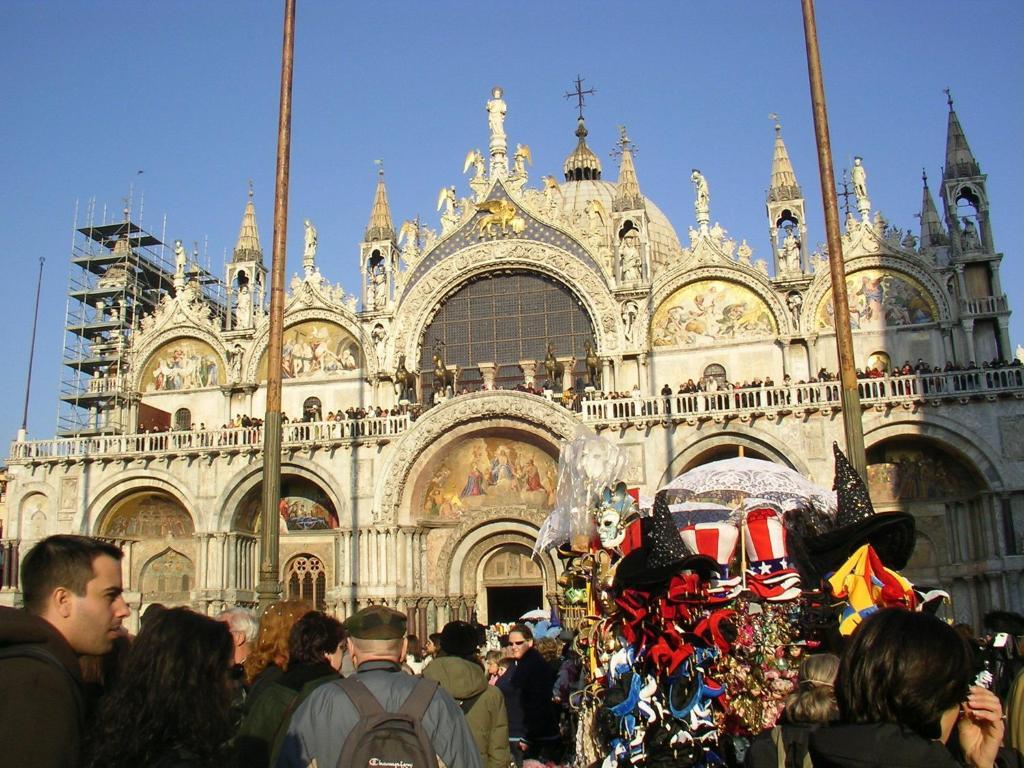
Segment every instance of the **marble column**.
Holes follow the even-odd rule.
[[[520,360],[519,363],[524,375],[524,384],[529,387],[535,386],[536,367],[537,363],[535,360]]]
[[[492,362],[479,362],[478,367],[481,374],[483,388],[487,390],[493,390],[497,368],[497,364]]]

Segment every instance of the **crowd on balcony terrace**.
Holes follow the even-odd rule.
[[[865,382],[861,387],[860,397],[874,397],[886,394],[867,385],[868,380],[925,376],[924,382],[896,386],[892,394],[954,394],[995,387],[1024,386],[1024,364],[1019,360],[996,359],[978,364],[973,361],[963,364],[948,362],[943,366],[931,365],[919,358],[915,364],[907,360],[887,371],[878,366],[855,370],[857,378]],[[686,395],[714,396],[714,403],[706,403],[707,409],[717,410],[763,405],[759,396],[741,394],[743,390],[757,390],[835,382],[840,379],[837,373],[824,367],[806,379],[795,380],[787,373],[779,384],[768,376],[733,382],[722,376],[704,376],[698,379],[689,378],[675,389],[667,382],[658,391],[664,401],[664,413],[688,409],[673,400]],[[330,427],[317,433],[316,437],[353,437],[387,434],[398,430],[360,423],[398,416],[414,421],[432,406],[448,398],[436,397],[423,404],[402,402],[389,408],[352,406],[323,414],[319,406],[306,407],[302,418],[292,418],[282,412],[282,425],[321,424],[343,424],[336,430]],[[521,382],[513,387],[489,386],[461,387],[452,396],[456,397],[482,391],[515,391],[542,397],[571,411],[580,412],[587,401],[642,401],[645,397],[638,385],[628,392],[577,387],[558,392],[548,381],[541,384]],[[259,429],[265,424],[262,418],[239,414],[220,426],[220,430]],[[798,402],[819,399],[815,394],[796,395]],[[192,422],[191,431],[206,432],[206,424]],[[146,433],[170,431],[167,426],[146,429]],[[777,405],[793,402],[790,397],[782,394]],[[307,433],[292,431],[293,438],[307,439]],[[824,394],[826,400],[838,399],[838,392]],[[648,408],[637,406],[637,415],[645,414]],[[1004,370],[1010,368],[1022,369],[1015,372]],[[737,393],[727,398],[724,393]]]

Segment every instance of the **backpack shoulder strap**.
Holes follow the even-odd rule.
[[[366,718],[385,713],[383,709],[375,697],[357,677],[353,676],[341,680],[337,683],[356,707],[361,717]]]
[[[398,712],[404,714],[416,720],[422,719],[426,712],[439,686],[437,681],[420,678],[416,685]]]
[[[69,684],[78,717],[80,722],[84,721],[85,707],[82,691],[79,683],[74,676],[49,649],[35,643],[17,643],[0,648],[0,660],[18,658],[31,658],[58,669],[63,673]]]

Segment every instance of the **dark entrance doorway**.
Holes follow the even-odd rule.
[[[487,620],[490,625],[498,622],[507,623],[515,622],[525,613],[531,610],[544,607],[543,594],[543,587],[539,586],[516,586],[502,587],[490,586],[486,587],[487,595]]]

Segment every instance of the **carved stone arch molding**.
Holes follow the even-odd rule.
[[[571,412],[540,397],[524,393],[488,391],[459,396],[432,408],[412,425],[396,444],[388,462],[381,472],[373,506],[375,522],[394,522],[400,520],[402,507],[408,508],[412,491],[411,477],[424,452],[441,441],[445,442],[469,432],[493,429],[522,432],[556,445],[561,441],[571,439],[580,425]]]
[[[377,362],[372,352],[372,342],[364,332],[363,326],[356,321],[350,312],[339,308],[313,307],[315,308],[292,310],[285,315],[284,331],[290,327],[306,321],[317,321],[339,326],[354,338],[359,347],[366,378],[372,378],[378,374]],[[267,348],[269,339],[269,324],[265,324],[251,343],[243,381],[256,384],[259,362]]]
[[[448,594],[470,594],[476,592],[476,575],[481,560],[492,551],[507,544],[521,544],[532,549],[538,532],[546,514],[515,509],[496,513],[479,514],[464,520],[454,529],[439,553],[436,580],[437,588]],[[544,573],[546,594],[555,590],[557,576],[560,570],[558,563],[550,553],[544,553],[538,561]]]
[[[111,480],[101,485],[92,496],[85,513],[86,517],[79,526],[80,530],[88,531],[92,535],[98,535],[102,529],[105,519],[117,501],[133,493],[162,492],[176,500],[191,518],[194,530],[199,531],[208,530],[207,526],[208,522],[197,508],[193,495],[178,479],[168,473],[155,469],[152,466],[144,470],[131,470],[118,474]]]
[[[211,530],[221,532],[231,532],[237,530],[236,525],[241,506],[247,495],[262,482],[263,472],[263,462],[259,461],[244,467],[225,483],[213,506],[214,514]],[[339,518],[339,528],[346,529],[353,527],[348,515],[349,507],[342,496],[337,493],[338,488],[348,487],[321,465],[294,456],[289,459],[282,460],[281,467],[282,476],[287,474],[297,476],[316,484],[327,496],[334,505]]]
[[[707,452],[725,446],[740,446],[770,457],[768,459],[793,469],[805,477],[810,477],[809,469],[799,456],[790,449],[792,448],[776,435],[756,428],[732,422],[727,433],[711,434],[688,443],[670,460],[662,473],[658,485],[654,490],[660,488],[680,474],[690,468],[690,464]]]
[[[936,322],[950,321],[952,317],[949,298],[943,287],[928,270],[905,259],[889,256],[865,255],[850,258],[845,264],[847,278],[860,271],[873,268],[887,270],[912,277],[927,291],[936,304],[938,311]],[[805,298],[803,309],[805,323],[812,323],[819,304],[824,296],[831,291],[832,286],[829,272],[824,270],[816,276]],[[899,327],[912,329],[918,326]]]
[[[557,247],[528,241],[483,242],[464,249],[443,260],[412,287],[402,299],[393,328],[396,354],[405,354],[407,360],[418,360],[417,347],[436,310],[445,299],[475,277],[499,270],[520,270],[542,274],[554,279],[574,293],[590,316],[595,330],[595,340],[599,353],[619,349],[622,336],[621,322],[618,303],[612,296],[602,275],[583,264],[578,258]]]
[[[741,269],[722,266],[710,266],[676,272],[652,288],[651,303],[651,311],[647,319],[646,331],[649,335],[651,331],[650,325],[661,305],[677,291],[688,285],[707,280],[720,280],[734,283],[751,291],[767,305],[772,315],[780,334],[786,329],[792,329],[792,321],[783,301],[769,283],[767,277],[755,275]]]
[[[151,336],[143,336],[141,343],[133,350],[130,377],[133,390],[141,392],[145,383],[141,380],[154,354],[168,343],[180,339],[194,339],[208,344],[217,356],[217,361],[226,381],[229,368],[229,361],[226,349],[219,335],[206,329],[198,327],[178,327],[170,327]]]
[[[1015,476],[1014,469],[1003,464],[999,453],[979,434],[962,423],[931,414],[926,421],[911,419],[873,418],[867,411],[864,424],[865,446],[868,450],[890,439],[924,439],[936,444],[952,456],[961,456],[970,462],[978,473],[988,484],[991,492],[1001,492],[1005,486],[1005,478]]]

